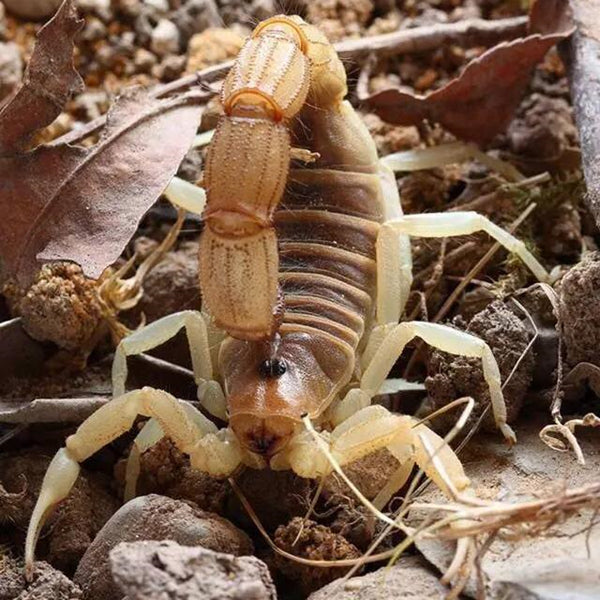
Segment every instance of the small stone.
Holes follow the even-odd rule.
[[[155,15],[159,13],[166,14],[170,9],[168,0],[144,0],[144,4],[155,12]]]
[[[161,19],[153,30],[151,37],[151,50],[159,56],[165,56],[169,54],[176,54],[179,50],[180,35],[176,26],[173,22],[166,19]]]
[[[163,81],[172,81],[181,75],[184,69],[186,60],[185,56],[181,56],[171,55],[164,58],[160,65],[155,65],[152,70],[152,74],[159,79]]]
[[[185,43],[195,34],[210,28],[218,27],[222,22],[220,15],[213,0],[186,0],[170,17],[176,25],[182,37],[182,42]]]
[[[221,517],[201,510],[194,504],[156,495],[135,498],[120,508],[106,524],[98,534],[79,564],[73,580],[83,589],[85,600],[121,600],[122,596],[112,579],[108,557],[110,552],[117,544],[141,539],[148,540],[159,540],[170,539],[187,546],[197,546],[227,552],[234,555],[249,554],[252,550],[252,544],[246,534]]]
[[[107,23],[112,20],[113,16],[111,5],[111,0],[77,0],[77,4],[82,13],[95,15]]]
[[[107,29],[105,24],[97,17],[89,17],[81,34],[81,39],[87,42],[94,42],[99,41],[105,38],[107,34]]]
[[[0,43],[0,100],[7,96],[14,91],[21,81],[22,75],[23,65],[18,45],[11,42],[6,43]]]
[[[44,19],[53,14],[60,5],[63,0],[3,0],[3,3],[9,12],[14,15],[23,19],[38,20]]]
[[[137,72],[141,72],[145,73],[150,72],[153,67],[157,64],[157,59],[156,55],[149,51],[143,48],[138,48],[135,53],[134,58],[134,65]]]
[[[438,577],[429,570],[424,560],[417,557],[403,557],[390,567],[385,567],[361,577],[354,577],[345,582],[336,581],[310,595],[308,600],[395,600],[399,598],[418,600],[442,600],[447,597],[448,590],[439,582]]]
[[[276,600],[276,592],[267,567],[263,562],[254,556],[238,558],[232,555],[213,551],[200,547],[184,547],[172,541],[153,542],[149,541],[140,541],[132,543],[121,543],[110,552],[110,564],[113,577],[121,591],[119,599],[125,594],[129,600],[224,600]]]
[[[229,29],[217,28],[209,28],[202,32],[195,35],[190,39],[188,47],[188,58],[185,72],[190,73],[207,68],[212,65],[220,63],[237,56],[244,42],[244,38],[239,34]]]

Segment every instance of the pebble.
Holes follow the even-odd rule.
[[[9,42],[5,43],[0,43],[0,100],[14,91],[21,81],[22,77],[23,64],[18,46],[14,43]]]
[[[130,543],[122,543],[110,552],[110,561],[113,578],[128,600],[229,600],[276,600],[276,592],[267,565],[254,556],[238,558],[232,555],[196,547],[185,547],[171,541],[153,542],[149,540]]]
[[[214,514],[202,510],[192,503],[153,494],[136,498],[120,508],[100,531],[80,562],[73,580],[82,588],[85,600],[121,600],[122,596],[112,581],[108,557],[111,550],[120,543],[138,540],[161,540],[170,539],[186,546],[200,546],[237,555],[252,553],[252,544],[247,535],[226,520]]]
[[[153,30],[151,37],[151,50],[159,56],[163,57],[170,54],[177,54],[179,50],[180,35],[176,26],[173,22],[166,19],[161,19]]]

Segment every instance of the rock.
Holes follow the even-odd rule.
[[[600,345],[598,341],[600,334],[600,252],[593,252],[583,256],[582,260],[565,274],[560,283],[559,302],[559,307],[563,339],[566,351],[567,362],[573,367],[580,362],[590,362],[600,367]]]
[[[147,540],[131,543],[121,543],[110,552],[110,564],[113,577],[120,590],[119,599],[125,594],[129,600],[276,600],[276,592],[266,565],[256,557],[236,557],[230,554],[216,552],[200,547],[184,547],[172,541],[152,542]]]
[[[171,16],[172,20],[178,28],[182,39],[182,43],[187,43],[190,38],[199,32],[202,32],[208,28],[217,27],[222,23],[221,17],[213,0],[186,0]]]
[[[276,14],[283,12],[281,4],[275,0],[218,0],[220,18],[225,25],[230,26],[239,23],[251,22],[256,23],[266,19]],[[296,4],[302,6],[305,0],[302,0]],[[294,9],[297,5],[292,5],[290,8]]]
[[[347,582],[335,581],[310,595],[308,600],[394,600],[400,598],[408,600],[442,600],[447,597],[448,589],[440,583],[438,577],[429,570],[425,561],[418,557],[403,557],[390,567],[381,568],[374,572],[363,576],[350,578]]]
[[[151,50],[157,55],[162,57],[171,54],[176,54],[179,50],[180,37],[179,32],[175,24],[171,21],[167,19],[161,19],[153,30],[151,37]]]
[[[274,541],[278,547],[294,555],[313,560],[330,560],[359,559],[363,554],[342,536],[333,532],[328,528],[311,521],[296,517],[286,525],[281,526],[275,531]],[[273,558],[273,563],[280,572],[293,581],[305,595],[344,575],[351,567],[317,568],[296,562],[276,553]]]
[[[527,97],[519,108],[516,116],[510,124],[507,132],[511,151],[516,154],[523,155],[530,159],[536,158],[540,159],[558,157],[566,148],[577,144],[577,130],[573,120],[571,107],[565,99],[550,97],[535,93]]]
[[[330,42],[339,41],[344,37],[360,34],[372,15],[375,3],[371,0],[312,0],[306,3],[306,20],[310,23],[317,25],[327,36]]]
[[[20,83],[22,78],[23,63],[21,57],[18,45],[11,42],[0,43],[0,100],[12,93]]]
[[[77,0],[77,5],[82,12],[87,15],[92,14],[98,17],[108,24],[113,18],[113,13],[111,7],[111,0]]]
[[[60,505],[50,518],[38,544],[37,553],[38,557],[43,557],[56,567],[65,570],[73,570],[97,533],[118,508],[118,502],[108,491],[108,482],[100,475],[88,472],[83,469],[68,497]],[[20,546],[23,542],[28,523],[52,454],[44,451],[39,453],[23,452],[15,456],[4,454],[0,460],[0,522],[3,530],[10,532],[15,545]]]
[[[535,360],[534,354],[531,349],[521,358],[531,339],[534,335],[515,314],[501,301],[496,301],[474,316],[467,327],[467,331],[487,342],[499,366],[503,383],[520,359],[522,360],[503,390],[507,409],[507,422],[513,422],[518,415],[532,379]],[[458,398],[471,395],[475,400],[475,406],[469,420],[472,424],[477,420],[489,402],[489,392],[487,384],[484,380],[480,359],[447,354],[436,350],[432,352],[428,367],[429,376],[425,380],[428,397],[420,414],[425,415],[441,407]],[[448,427],[455,423],[458,412],[452,411],[435,419],[435,425],[439,424]],[[496,429],[491,409],[483,422],[489,430]]]
[[[173,81],[183,72],[186,62],[186,57],[177,55],[169,55],[164,58],[160,64],[153,67],[152,72],[153,76],[154,76],[162,81]]]
[[[0,562],[0,600],[82,600],[82,593],[79,587],[71,582],[65,575],[45,562],[36,562],[34,566],[33,579],[29,584],[25,580],[23,563],[5,556]]]
[[[597,597],[596,593],[585,596],[582,582],[586,577],[588,589],[594,584],[598,590],[598,557],[600,553],[600,532],[597,527],[590,527],[596,516],[594,507],[591,503],[589,508],[584,508],[558,519],[548,531],[527,537],[525,529],[520,540],[498,534],[489,548],[481,558],[481,568],[492,589],[498,584],[498,592],[511,588],[509,595],[500,594],[491,596],[494,600],[557,600],[591,599]],[[466,446],[461,454],[461,461],[478,497],[487,500],[506,502],[537,500],[544,497],[562,495],[565,489],[583,486],[595,480],[600,469],[600,439],[598,430],[577,429],[576,433],[586,460],[586,466],[578,465],[572,452],[562,453],[547,447],[539,438],[539,430],[551,421],[548,413],[534,414],[524,419],[517,431],[518,443],[511,449],[496,434],[482,435]],[[442,572],[446,570],[454,553],[454,544],[422,539],[416,542],[416,546],[429,562]],[[418,499],[423,502],[439,502],[443,494],[431,485]],[[474,574],[465,591],[468,596],[478,598]],[[431,518],[431,511],[413,518],[413,512],[409,516],[409,525],[417,526],[422,517]],[[549,593],[560,589],[559,572],[563,573],[562,593]],[[579,565],[569,571],[568,563]]]
[[[153,67],[157,64],[157,59],[156,55],[149,51],[143,48],[139,48],[135,50],[134,59],[134,65],[137,72],[141,72],[146,73],[150,72]]]
[[[186,68],[186,73],[191,73],[225,61],[236,57],[240,50],[244,42],[244,38],[238,33],[232,30],[214,27],[205,30],[201,33],[196,34],[190,39],[188,47],[188,56]]]
[[[63,0],[3,0],[3,3],[9,12],[18,17],[31,20],[39,20],[44,19],[52,15],[60,5]]]
[[[199,546],[236,555],[249,554],[252,550],[252,543],[246,535],[224,519],[214,514],[203,511],[190,502],[185,502],[156,495],[150,495],[136,498],[123,506],[106,524],[83,557],[75,574],[74,581],[80,585],[87,600],[121,600],[122,596],[117,587],[112,581],[108,557],[111,550],[120,543],[138,540],[159,540],[170,539],[186,546]]]
[[[590,600],[597,597],[600,589],[600,572],[597,561],[565,558],[548,562],[540,566],[524,563],[505,574],[502,580],[495,581],[490,587],[490,600]]]

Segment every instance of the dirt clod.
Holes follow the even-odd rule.
[[[560,155],[566,147],[574,146],[577,136],[577,132],[573,119],[571,109],[567,101],[561,98],[555,98],[535,93],[528,97],[520,106],[517,116],[511,123],[508,130],[508,135],[511,149],[514,153],[524,155],[530,158],[552,158]]]
[[[14,316],[21,316],[24,328],[34,339],[53,342],[61,348],[68,350],[78,350],[86,347],[89,343],[100,324],[102,315],[96,292],[96,282],[84,276],[80,267],[70,263],[55,263],[42,266],[30,289],[24,290],[8,283],[2,291],[10,302]]]
[[[184,502],[157,495],[151,495],[136,498],[123,506],[110,520],[100,532],[82,559],[73,580],[81,586],[86,600],[121,600],[122,595],[112,581],[108,557],[109,553],[117,544],[141,539],[148,540],[158,540],[171,539],[187,546],[200,546],[237,555],[252,553],[252,544],[246,535],[224,519],[214,514],[203,511],[190,502]]]
[[[476,404],[470,419],[473,423],[481,414],[490,401],[488,386],[484,379],[480,359],[451,355],[438,351],[433,351],[429,363],[429,374],[425,383],[429,395],[423,408],[423,415],[431,412],[460,397],[470,396],[475,399]],[[529,343],[533,334],[513,312],[502,301],[496,301],[474,316],[466,329],[470,333],[484,340],[490,347],[499,367],[502,381],[505,381],[523,354]],[[509,423],[516,419],[523,403],[524,397],[531,382],[535,359],[531,348],[524,357],[503,390],[507,408],[507,419]],[[449,425],[455,422],[457,416],[454,411],[435,419],[435,425],[444,424]],[[495,428],[492,411],[490,409],[483,423],[489,428]]]
[[[571,365],[584,361],[600,366],[600,346],[598,342],[600,327],[600,252],[594,252],[585,255],[580,263],[572,268],[561,280],[559,306],[564,344],[565,344],[567,362]]]
[[[172,541],[153,542],[149,540],[131,543],[121,543],[110,552],[110,563],[113,577],[121,591],[119,598],[125,593],[129,600],[230,600],[275,600],[276,593],[266,565],[255,557],[236,557],[232,555],[213,551],[200,547],[184,547]]]
[[[329,560],[356,559],[361,556],[361,552],[341,535],[334,533],[328,528],[309,520],[303,522],[302,518],[296,517],[286,525],[281,526],[275,531],[274,541],[281,548],[292,554],[313,560]],[[275,554],[274,563],[280,572],[296,582],[300,589],[305,593],[309,593],[322,587],[345,573],[349,568],[316,568],[298,563]]]
[[[24,576],[24,567],[22,563],[6,556],[4,559],[0,559],[0,600],[82,600],[82,594],[80,588],[74,584],[62,573],[45,562],[35,562],[32,581],[27,583]]]
[[[143,454],[141,458],[141,469],[137,487],[138,495],[159,494],[175,499],[188,500],[203,510],[220,514],[223,513],[228,490],[227,483],[213,478],[207,474],[191,468],[187,457],[181,453],[170,439],[165,438]]]

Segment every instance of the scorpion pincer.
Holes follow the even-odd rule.
[[[129,335],[118,345],[113,366],[114,398],[83,422],[51,462],[30,522],[26,544],[26,564],[31,570],[36,539],[48,512],[68,494],[78,475],[80,463],[129,429],[138,415],[151,417],[136,438],[127,465],[126,498],[134,495],[140,454],[166,435],[189,457],[193,467],[217,477],[229,477],[240,467],[291,469],[301,477],[318,478],[384,446],[398,461],[398,471],[375,501],[379,508],[406,482],[415,463],[448,495],[464,499],[474,495],[460,461],[445,440],[410,416],[396,414],[371,403],[406,344],[416,336],[445,352],[481,358],[497,426],[511,443],[516,439],[507,422],[498,366],[489,347],[481,339],[445,326],[424,322],[400,322],[412,281],[410,236],[441,237],[484,231],[518,255],[541,280],[548,273],[518,240],[474,211],[403,216],[394,175],[379,163],[375,145],[359,116],[344,98],[347,92],[344,66],[322,33],[298,17],[278,16],[260,23],[243,47],[222,88],[223,111],[208,153],[203,190],[168,197],[176,203],[203,214],[205,224],[200,243],[200,280],[204,313],[189,311],[169,315]],[[199,410],[161,390],[147,387],[125,393],[128,355],[146,352],[174,336],[183,327],[187,333],[200,403],[206,411],[230,424],[221,430]],[[470,540],[460,540],[453,571],[466,553]]]

